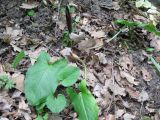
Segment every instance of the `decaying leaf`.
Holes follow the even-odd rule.
[[[20,73],[15,73],[12,75],[12,79],[16,84],[16,86],[15,87],[22,92],[23,92],[24,88],[24,75]]]
[[[38,7],[39,3],[37,2],[33,2],[31,3],[21,3],[23,4],[19,7],[26,9],[32,9]]]
[[[128,113],[125,113],[123,116],[124,120],[133,120],[135,117],[136,116]]]
[[[138,80],[137,82],[135,78],[128,73],[123,71],[120,71],[120,74],[122,78],[126,78],[127,81],[132,84],[137,85],[139,84]]]
[[[143,102],[148,100],[149,98],[149,96],[147,92],[143,90],[142,91],[139,96],[138,99],[139,102]]]
[[[152,80],[152,75],[143,67],[142,66],[141,70],[143,77],[143,78],[145,81],[149,81]]]
[[[95,31],[91,32],[91,36],[95,39],[100,38],[104,38],[105,36],[105,32],[101,30],[99,31]]]
[[[127,96],[126,95],[125,88],[121,87],[116,83],[112,83],[114,82],[110,80],[106,80],[105,86],[111,90],[114,94],[115,95]]]

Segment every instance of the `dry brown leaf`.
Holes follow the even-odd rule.
[[[106,116],[105,120],[116,120],[115,115],[111,114],[110,114]]]
[[[86,39],[88,40],[84,40],[79,43],[78,46],[79,49],[84,51],[87,50],[88,50],[96,45],[96,41],[93,39]]]
[[[22,31],[24,30],[20,29],[15,29],[11,27],[6,27],[6,32],[4,32],[4,35],[10,35],[12,39],[17,40],[21,37],[18,36],[22,36]]]
[[[120,71],[120,74],[122,78],[126,78],[127,81],[132,84],[137,85],[139,84],[138,80],[137,82],[135,78],[128,73],[123,71]]]
[[[150,45],[150,46],[155,48],[156,51],[160,51],[160,40],[159,36],[158,36],[151,34],[149,35],[151,36],[149,36],[151,40]]]
[[[94,70],[93,69],[89,69],[87,75],[88,81],[87,82],[89,86],[95,87],[95,86],[98,81],[94,74],[93,75]]]
[[[25,76],[23,74],[19,73],[14,73],[12,76],[12,80],[13,80],[15,84],[16,82],[16,86],[15,87],[22,92],[23,92],[24,88],[24,80]]]
[[[123,56],[119,58],[119,63],[123,70],[128,70],[126,71],[130,70],[128,71],[132,70],[133,66],[133,64],[132,55],[125,54],[127,55],[123,55]]]
[[[83,40],[85,40],[85,33],[81,32],[78,33],[80,34],[72,33],[74,32],[70,33],[69,38],[70,36],[70,40],[71,39],[75,42],[77,43]]]
[[[125,88],[121,87],[116,83],[114,83],[110,80],[106,80],[105,85],[105,87],[110,89],[114,94],[115,95],[127,96],[126,95]]]
[[[118,109],[115,113],[116,119],[122,116],[125,112],[125,110],[123,109]]]
[[[11,105],[13,104],[13,99],[11,99],[8,95],[7,91],[0,91],[0,111],[4,112],[8,113],[7,112],[11,111],[12,107],[11,109]]]
[[[141,70],[143,78],[145,81],[149,81],[152,80],[152,75],[143,67],[142,66]]]
[[[31,9],[35,8],[39,6],[39,3],[37,2],[34,2],[30,3],[21,3],[23,4],[19,7],[26,9]]]
[[[98,56],[100,63],[105,64],[107,63],[106,55],[103,53],[96,53],[97,57]]]
[[[137,100],[139,98],[140,94],[140,92],[135,90],[133,89],[135,88],[127,87],[125,90],[127,91],[130,97]]]
[[[104,38],[105,36],[105,32],[101,30],[99,31],[93,31],[91,32],[91,36],[95,39],[100,38]]]
[[[149,96],[147,92],[143,90],[142,91],[139,96],[138,99],[139,102],[143,102],[149,100]]]
[[[64,49],[60,51],[61,55],[63,55],[65,57],[66,56],[70,56],[72,52],[72,49],[67,47],[65,48]]]
[[[124,120],[133,120],[135,117],[136,116],[128,113],[125,113],[123,116]]]

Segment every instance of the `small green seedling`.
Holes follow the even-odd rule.
[[[35,11],[32,9],[30,10],[28,10],[27,13],[28,16],[33,17],[35,15]]]
[[[148,47],[150,48],[146,48],[146,51],[148,52],[152,52],[156,49],[152,48]]]
[[[12,89],[14,86],[14,82],[10,79],[8,75],[1,75],[0,78],[0,89],[4,88],[8,90],[8,89]]]
[[[20,62],[25,56],[25,52],[23,50],[19,53],[18,54],[15,58],[12,64],[13,69],[14,68],[18,67],[17,66]]]
[[[77,93],[71,86],[72,86],[76,83],[80,75],[80,70],[78,67],[74,67],[69,65],[67,60],[65,59],[61,59],[54,62],[52,62],[51,58],[48,53],[42,51],[36,62],[33,66],[29,68],[26,74],[25,83],[25,94],[28,101],[31,105],[35,106],[38,112],[38,114],[37,120],[41,120],[44,116],[39,115],[40,113],[44,112],[44,108],[47,107],[50,111],[54,113],[58,113],[62,111],[67,105],[67,101],[65,95],[56,90],[60,85],[66,87],[67,91],[66,91],[71,99],[71,101],[76,111],[79,115],[79,120],[98,120],[98,107],[95,99],[87,88],[86,85],[85,81],[81,81],[79,91],[81,92]]]

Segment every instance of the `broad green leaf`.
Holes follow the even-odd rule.
[[[51,94],[54,93],[59,83],[59,73],[62,73],[63,69],[69,68],[68,65],[68,63],[66,59],[62,59],[57,61],[53,63],[49,62],[51,61],[51,57],[45,52],[41,52],[40,56],[38,58],[36,63],[30,68],[28,70],[26,74],[25,85],[25,94],[30,104],[34,105],[38,105],[43,102],[45,102],[46,98]],[[67,79],[69,83],[70,84],[76,82],[79,76],[79,74],[75,74],[78,76],[73,76],[72,78],[72,73],[69,78],[71,80]],[[62,84],[63,83],[63,79],[61,79]],[[67,85],[67,82],[65,78],[66,83]],[[74,73],[73,75],[75,75]],[[68,70],[69,72],[69,69]],[[75,79],[72,79],[73,78]]]
[[[77,94],[73,88],[69,88],[67,89],[67,93],[68,93],[70,97],[75,110],[78,114],[79,116],[79,120],[98,120],[98,113],[99,109],[96,103],[96,101],[94,97],[92,95],[89,90],[86,90],[85,86],[84,88],[84,83],[82,86],[81,84],[81,89],[83,88],[84,91]]]
[[[66,106],[67,104],[66,103],[66,99],[64,95],[59,94],[56,99],[54,96],[53,98],[53,95],[48,96],[46,102],[46,104],[48,108],[49,109],[54,113],[58,113],[62,111]]]
[[[15,58],[12,64],[13,68],[16,68],[19,63],[25,56],[25,54],[23,50],[19,53],[18,54]]]
[[[81,75],[80,74],[79,70],[80,72],[79,68],[71,66],[68,66],[66,67],[62,70],[60,71],[58,75],[58,79],[60,80],[62,85],[66,87],[69,86],[73,85],[77,80],[77,76]]]

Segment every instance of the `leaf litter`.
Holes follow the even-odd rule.
[[[116,34],[120,27],[114,23],[114,19],[131,19],[138,22],[142,22],[146,23],[150,21],[157,25],[157,19],[156,15],[158,11],[148,2],[139,4],[137,2],[134,4],[127,1],[125,3],[115,0],[116,1],[108,0],[94,0],[92,4],[91,4],[86,0],[71,1],[72,4],[77,6],[78,10],[72,15],[72,20],[76,16],[80,16],[79,23],[76,23],[75,30],[68,35],[76,44],[71,47],[65,47],[61,44],[60,39],[67,27],[63,14],[49,7],[49,3],[45,6],[41,3],[25,3],[17,0],[17,5],[13,1],[8,4],[4,1],[0,6],[2,16],[0,19],[0,52],[2,48],[7,48],[6,51],[1,52],[0,67],[0,76],[2,73],[6,73],[12,78],[15,83],[15,88],[10,91],[2,90],[0,94],[2,106],[0,108],[1,115],[0,120],[17,119],[21,119],[30,120],[35,118],[36,116],[35,110],[29,105],[23,93],[24,87],[24,79],[26,71],[30,64],[34,65],[37,57],[42,50],[48,51],[54,60],[53,61],[60,58],[60,56],[66,57],[74,63],[76,61],[72,59],[72,54],[76,54],[79,58],[84,60],[87,66],[87,84],[93,94],[96,98],[96,100],[100,108],[99,117],[100,120],[111,120],[120,119],[129,120],[140,119],[140,116],[146,116],[158,120],[159,118],[157,110],[160,109],[160,95],[158,86],[160,85],[160,80],[156,70],[154,68],[154,64],[149,61],[149,57],[152,56],[159,62],[159,38],[150,32],[149,36],[147,31],[139,29],[134,29],[135,35],[141,36],[139,37],[139,41],[145,39],[144,46],[134,50],[134,49],[138,44],[133,36],[132,37],[128,36],[126,31],[121,33],[112,41],[106,42],[109,38],[111,38]],[[15,70],[5,64],[11,65],[15,55],[23,49],[27,54],[27,57],[20,63]],[[57,119],[77,119],[78,117],[76,113],[69,107],[58,115]],[[35,16],[31,17],[27,16],[25,12],[28,9],[35,9]],[[150,53],[142,51],[146,49],[146,47],[150,47],[154,48],[154,52]],[[62,3],[59,7],[65,7],[66,2]],[[144,13],[149,16],[148,19],[141,13]],[[76,65],[82,67],[77,61]],[[133,44],[133,46],[129,46],[129,42]],[[50,115],[49,119],[55,119]],[[131,10],[127,9],[130,4]],[[141,11],[144,6],[146,10]],[[50,1],[56,5],[56,2]],[[8,11],[4,10],[5,6]],[[26,68],[23,70],[18,68]],[[53,20],[57,18],[60,20]],[[9,46],[12,46],[10,50]],[[142,110],[141,107],[145,107]]]

